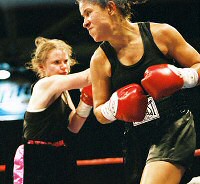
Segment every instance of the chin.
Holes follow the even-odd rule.
[[[101,42],[105,40],[102,40],[99,36],[95,35],[92,35],[90,32],[90,35],[93,39],[95,42]]]
[[[99,42],[106,41],[97,37],[93,37],[93,38],[95,42]]]

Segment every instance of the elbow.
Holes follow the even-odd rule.
[[[81,131],[79,130],[78,130],[71,131],[75,134],[77,134]]]
[[[79,128],[70,127],[69,125],[68,129],[71,133],[76,134],[78,134],[80,130]]]
[[[94,110],[94,114],[98,122],[102,124],[108,124],[112,122],[108,120],[102,115],[102,114],[100,110]]]
[[[100,117],[95,114],[95,116],[98,122],[102,124],[106,124],[101,117]]]

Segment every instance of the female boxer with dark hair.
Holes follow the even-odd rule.
[[[182,36],[175,28],[165,23],[139,22],[134,23],[130,21],[132,3],[142,3],[142,1],[126,0],[121,1],[117,0],[78,0],[79,10],[84,19],[83,27],[87,29],[92,38],[97,42],[102,42],[92,56],[90,65],[93,90],[94,112],[99,122],[103,124],[110,123],[116,121],[122,121],[128,129],[128,144],[132,146],[132,152],[128,151],[128,155],[134,154],[138,157],[131,163],[138,168],[137,178],[133,183],[150,184],[179,184],[185,172],[189,168],[195,149],[195,133],[193,117],[184,94],[188,91],[184,88],[191,88],[199,84],[200,64],[200,55]],[[141,164],[137,165],[138,159],[146,160],[145,167]],[[146,101],[144,95],[148,98],[148,105],[146,108]],[[126,158],[127,164],[132,156]]]

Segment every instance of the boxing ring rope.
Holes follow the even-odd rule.
[[[196,157],[200,157],[200,149],[196,149],[194,155]]]
[[[0,172],[5,172],[6,169],[6,165],[0,165]]]
[[[93,166],[102,165],[117,164],[123,164],[124,162],[124,161],[123,157],[118,157],[114,158],[103,158],[95,159],[81,160],[77,160],[77,165],[80,166]],[[200,157],[200,149],[196,149],[194,155],[196,157]],[[0,172],[5,172],[6,168],[6,165],[0,165]]]
[[[85,166],[100,165],[115,164],[123,164],[123,162],[124,162],[122,157],[117,157],[119,158],[102,158],[98,159],[82,160],[77,160],[77,165],[80,166]]]

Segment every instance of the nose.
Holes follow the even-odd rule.
[[[60,65],[60,69],[65,72],[69,73],[70,72],[70,68],[69,64],[65,63],[64,63]]]
[[[65,63],[63,62],[60,66],[61,69],[63,70],[67,68],[68,67],[67,63]]]
[[[83,23],[83,27],[86,28],[88,28],[89,24],[89,23],[88,19],[85,18]]]

